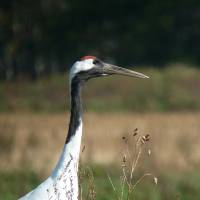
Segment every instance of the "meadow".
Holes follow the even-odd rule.
[[[88,111],[102,112],[119,111],[138,111],[142,112],[159,111],[186,111],[184,110],[195,111],[200,110],[200,72],[198,68],[188,67],[182,64],[178,64],[174,65],[169,65],[162,69],[161,70],[150,67],[138,67],[132,69],[142,72],[150,77],[150,79],[136,79],[120,76],[100,77],[102,78],[92,80],[86,84],[83,90],[84,108]],[[0,112],[61,112],[66,111],[69,107],[69,90],[67,72],[65,74],[45,77],[33,82],[27,81],[23,76],[13,83],[9,81],[0,83]]]
[[[96,194],[96,199],[115,199],[115,195],[106,173],[110,173],[114,183],[119,186],[121,174],[120,171],[124,148],[123,137],[128,137],[137,128],[140,135],[150,134],[150,140],[143,150],[134,178],[138,178],[144,173],[152,173],[159,181],[156,186],[153,182],[153,178],[146,178],[135,190],[133,199],[196,199],[200,196],[199,189],[199,179],[200,175],[199,170],[200,153],[199,144],[200,114],[187,112],[182,113],[178,112],[160,113],[92,113],[90,112],[85,114],[85,122],[82,146],[85,149],[81,156],[82,167],[94,172],[94,183]],[[68,114],[63,113],[55,114],[35,114],[29,113],[20,114],[6,114],[0,115],[0,139],[1,152],[0,163],[1,185],[0,189],[1,199],[14,199],[28,191],[35,186],[48,175],[55,165],[58,159],[64,143],[67,131],[68,123]],[[128,143],[131,154],[134,154],[134,144]],[[86,176],[83,183],[87,185],[88,176]],[[150,148],[151,156],[147,155]]]
[[[180,65],[166,67],[163,71],[149,67],[138,69],[153,78],[146,80],[142,80],[120,77],[107,77],[102,80],[93,80],[83,89],[84,109],[84,132],[82,140],[81,169],[84,175],[81,180],[83,192],[83,200],[91,199],[92,200],[117,199],[117,195],[121,193],[122,168],[124,155],[128,146],[131,155],[135,156],[135,140],[125,140],[133,135],[137,128],[137,137],[141,136],[150,135],[150,139],[143,149],[133,177],[133,183],[137,181],[145,172],[153,175],[142,180],[137,186],[129,198],[141,200],[151,199],[156,200],[169,200],[173,199],[180,200],[196,200],[200,198],[200,173],[199,169],[200,161],[200,151],[199,147],[200,141],[199,133],[200,127],[200,74],[198,69],[190,68]],[[28,192],[48,176],[56,163],[62,150],[67,132],[69,120],[68,84],[66,75],[60,75],[41,79],[35,82],[31,82],[21,79],[15,82],[0,82],[0,200],[12,200]],[[115,192],[107,174],[116,188]],[[126,199],[127,190],[125,189],[123,199]],[[158,184],[154,183],[154,177],[158,178]]]

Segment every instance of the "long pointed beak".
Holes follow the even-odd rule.
[[[131,70],[120,67],[113,65],[105,63],[104,62],[103,71],[104,73],[108,75],[116,74],[128,76],[142,78],[149,78],[149,77],[141,73]]]

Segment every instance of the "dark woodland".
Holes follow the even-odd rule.
[[[152,65],[156,67],[164,67],[167,63],[178,62],[183,62],[195,65],[200,65],[200,1],[196,0],[173,0],[165,1],[153,0],[149,1],[145,0],[128,0],[124,1],[110,0],[111,1],[103,0],[41,0],[36,1],[26,0],[0,0],[0,79],[5,80],[9,79],[14,80],[18,77],[24,76],[34,80],[41,76],[48,75],[48,74],[65,72],[68,67],[81,56],[89,54],[96,55],[104,60],[111,61],[120,65]]]

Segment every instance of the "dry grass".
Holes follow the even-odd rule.
[[[151,161],[148,165],[157,171],[168,169],[190,170],[198,166],[200,159],[200,151],[199,147],[200,139],[199,135],[200,125],[200,113],[167,113],[163,114],[157,113],[146,114],[126,113],[112,113],[108,114],[104,113],[100,114],[88,113],[84,117],[84,123],[85,121],[83,140],[82,144],[86,146],[82,158],[83,161],[88,161],[106,164],[119,163],[121,158],[123,146],[122,137],[133,131],[136,127],[140,130],[142,134],[151,134],[152,146]],[[68,116],[65,114],[26,114],[19,113],[15,114],[0,114],[0,144],[1,148],[0,155],[0,168],[9,168],[30,167],[38,172],[42,174],[48,174],[55,165],[64,144],[68,126]],[[140,166],[141,170],[146,165],[144,161]]]
[[[143,151],[144,151],[146,146],[149,142],[150,138],[150,134],[142,135],[138,135],[138,128],[137,128],[132,132],[130,133],[126,136],[122,136],[122,139],[124,143],[124,149],[121,163],[121,167],[120,184],[119,188],[115,186],[114,182],[113,182],[111,177],[108,173],[107,175],[117,199],[118,200],[128,200],[132,199],[131,195],[132,196],[135,190],[136,186],[140,184],[146,177],[151,177],[154,181],[156,185],[157,183],[157,177],[154,177],[152,173],[148,172],[144,172],[138,179],[135,178],[135,174],[136,168],[140,165],[140,161],[145,161],[141,159]],[[149,148],[147,152],[150,157],[151,153],[151,151]]]
[[[135,178],[136,173],[136,169],[139,170],[138,167],[142,161],[142,154],[150,140],[150,134],[142,135],[138,134],[138,127],[133,132],[131,132],[126,136],[122,136],[123,146],[124,146],[121,161],[121,165],[120,170],[118,173],[118,183],[115,181],[107,170],[107,177],[113,191],[114,199],[119,200],[129,200],[133,199],[133,194],[137,186],[147,177],[151,177],[155,184],[157,184],[158,180],[153,174],[148,171],[144,172],[137,178]],[[90,167],[85,167],[79,166],[79,182],[80,200],[84,199],[88,199],[95,200],[97,195],[94,178],[93,171]],[[83,191],[86,189],[87,196],[83,197]],[[149,148],[147,152],[149,157],[151,156],[151,152]],[[84,188],[85,184],[83,183],[86,182],[87,188]],[[83,146],[83,153],[85,149],[85,146]]]

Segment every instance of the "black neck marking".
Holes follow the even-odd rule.
[[[78,128],[79,127],[82,114],[81,94],[81,89],[83,82],[79,75],[76,75],[71,81],[71,113],[69,127],[68,135],[67,136],[65,144],[66,142],[66,144],[70,141],[71,137],[75,135],[76,131]]]
[[[101,74],[94,68],[87,71],[83,71],[78,73],[72,78],[71,83],[71,112],[69,128],[68,134],[66,140],[66,144],[70,141],[71,137],[75,135],[76,131],[80,124],[80,120],[82,115],[82,111],[81,96],[81,89],[83,84],[90,79],[96,77],[101,76]]]

